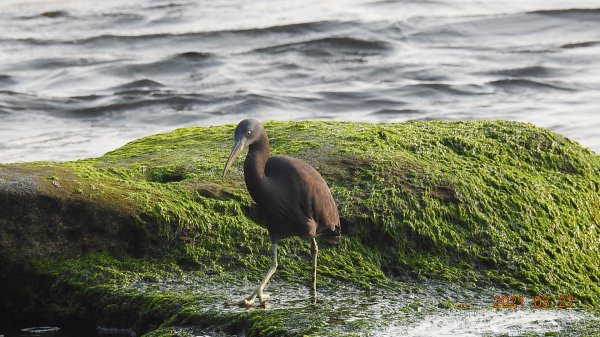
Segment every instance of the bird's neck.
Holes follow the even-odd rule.
[[[265,182],[265,168],[269,155],[270,145],[266,134],[263,134],[260,138],[249,146],[249,151],[244,163],[244,175],[246,184],[249,191],[254,200],[258,203],[260,202],[257,198],[265,193],[261,191],[265,189],[266,180]]]

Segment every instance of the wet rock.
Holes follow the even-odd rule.
[[[143,138],[98,158],[62,163],[25,163],[0,165],[0,309],[2,326],[29,319],[86,326],[124,326],[155,335],[179,335],[181,326],[198,326],[222,333],[252,336],[374,334],[385,330],[374,323],[390,324],[399,317],[413,318],[429,311],[492,306],[485,302],[496,289],[532,295],[538,292],[573,295],[578,308],[596,308],[600,305],[599,270],[591,261],[600,261],[597,239],[600,235],[600,156],[555,133],[523,123],[474,121],[470,122],[424,122],[385,124],[316,122],[267,123],[273,153],[300,157],[318,168],[330,185],[341,212],[344,238],[338,247],[324,248],[320,254],[319,281],[323,301],[315,307],[303,301],[310,272],[310,249],[302,239],[289,239],[282,244],[280,267],[273,286],[272,309],[247,311],[222,306],[247,294],[269,265],[268,238],[244,185],[241,162],[232,168],[232,177],[223,180],[220,175],[231,146],[232,125],[206,128],[189,128]]]

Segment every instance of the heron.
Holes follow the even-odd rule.
[[[257,298],[261,306],[266,307],[265,287],[275,273],[278,267],[277,246],[280,240],[294,236],[311,239],[312,271],[312,282],[311,295],[313,302],[316,302],[317,266],[318,247],[316,238],[320,236],[335,244],[339,242],[341,227],[337,206],[329,188],[322,176],[309,164],[299,159],[287,156],[269,156],[270,144],[265,130],[260,122],[254,119],[245,119],[238,124],[234,133],[234,146],[226,163],[223,173],[223,179],[244,148],[248,146],[248,153],[244,162],[244,179],[248,191],[261,213],[269,234],[271,242],[272,264],[256,289],[251,295],[239,302],[241,306],[251,307]]]

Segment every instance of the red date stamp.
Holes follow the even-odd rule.
[[[574,305],[574,295],[561,295],[554,298],[553,296],[545,295],[537,295],[531,299],[527,299],[524,295],[514,295],[506,296],[494,295],[493,298],[494,302],[491,308],[500,309],[510,309],[523,308],[527,306],[530,307],[542,309],[547,309],[551,308],[564,309],[572,308]]]

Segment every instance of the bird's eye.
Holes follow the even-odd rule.
[[[246,137],[250,137],[252,133],[251,131],[247,131],[245,135]]]

